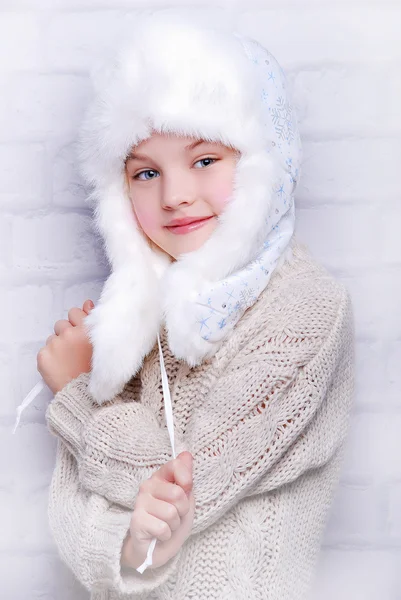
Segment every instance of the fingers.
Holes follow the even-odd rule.
[[[185,492],[187,494],[192,490],[192,463],[189,467],[190,461],[186,460],[182,460],[178,457],[173,459],[164,464],[151,478],[159,478],[171,483],[175,483],[182,488]]]
[[[76,307],[73,307],[68,313],[68,319],[59,320],[55,323],[54,327],[54,331],[56,335],[60,335],[65,329],[75,326],[81,325],[85,318],[93,308],[93,304],[91,300],[86,300],[83,306],[83,310]],[[55,336],[49,336],[46,342],[47,344]]]
[[[94,308],[94,303],[91,301],[93,300],[87,300],[84,302],[83,309],[87,314]]]
[[[146,508],[146,512],[160,520],[167,523],[171,531],[173,531],[179,528],[181,521],[181,517],[175,505],[157,498],[156,498],[150,494],[146,494],[142,500],[145,504]],[[142,507],[141,501],[137,509]],[[189,506],[188,508],[183,516],[188,512]],[[189,505],[188,500],[187,503]]]
[[[139,543],[148,542],[149,538],[155,538],[162,542],[177,543],[177,536],[184,526],[188,527],[192,526],[194,507],[194,499],[192,491],[192,468],[193,458],[190,452],[183,452],[175,459],[169,461],[163,465],[148,479],[141,483],[130,525],[131,536]]]
[[[56,335],[60,335],[64,330],[73,326],[70,322],[69,320],[60,320],[56,322],[54,326],[54,330]],[[51,336],[47,339],[49,339],[53,336]]]
[[[184,490],[181,486],[168,482],[156,477],[151,477],[151,478],[143,482],[140,487],[140,493],[138,496],[138,500],[140,507],[144,503],[146,504],[150,496],[159,501],[172,505],[179,517],[183,517],[189,512],[189,504],[188,497]]]
[[[81,325],[84,319],[87,315],[84,311],[77,307],[74,307],[68,311],[68,318],[72,326],[77,326]]]
[[[192,454],[188,451],[183,451],[176,457],[180,460],[187,466],[192,474],[193,458]]]
[[[85,318],[94,307],[92,300],[86,300],[83,305],[83,309],[80,309],[74,306],[68,313],[68,318],[70,322],[74,326],[78,326],[82,324]]]
[[[132,515],[130,526],[131,534],[138,542],[146,541],[149,537],[156,538],[161,541],[167,541],[172,537],[172,532],[167,522],[163,521],[156,517],[141,509],[142,510],[135,510]]]

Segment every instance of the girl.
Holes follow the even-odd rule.
[[[82,174],[93,189],[96,225],[103,238],[112,269],[96,308],[71,309],[68,321],[56,322],[55,333],[38,355],[38,369],[56,394],[45,413],[49,429],[59,440],[49,499],[50,525],[61,556],[94,600],[126,598],[187,600],[240,599],[298,600],[308,597],[326,518],[339,476],[353,395],[354,345],[352,309],[348,290],[315,261],[294,236],[294,193],[299,181],[301,154],[299,134],[285,76],[275,58],[255,40],[217,28],[202,27],[184,18],[151,15],[140,20],[109,66],[94,73],[95,96],[79,135]],[[153,564],[144,560],[153,541]],[[170,407],[175,415],[172,430]]]

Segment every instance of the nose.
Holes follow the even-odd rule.
[[[162,208],[168,210],[174,210],[183,205],[190,205],[197,199],[197,190],[190,177],[182,175],[181,173],[176,172],[175,175],[165,176],[162,188],[162,196],[161,200]]]

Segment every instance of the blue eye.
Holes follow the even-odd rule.
[[[206,157],[206,158],[201,159],[194,164],[197,164],[199,162],[208,161],[212,161],[216,162],[214,161],[218,160],[210,157]],[[205,165],[208,166],[210,165]]]
[[[145,170],[139,173],[132,178],[144,181],[148,181],[153,179],[156,177],[151,177],[150,179],[144,178],[146,179],[140,179],[140,175],[147,173],[158,173],[158,171],[151,169],[153,170]],[[196,164],[200,162],[209,161],[214,161],[208,164],[212,164],[218,160],[210,157],[208,157],[201,159],[193,164]],[[205,165],[208,166],[210,165]]]
[[[157,173],[157,171],[155,170],[146,170],[139,173],[135,176],[134,175],[133,179],[139,179],[139,177],[141,175],[145,173]],[[150,179],[145,179],[145,181],[148,181]],[[153,179],[154,177],[150,178]],[[141,180],[143,181],[143,179],[140,179]]]

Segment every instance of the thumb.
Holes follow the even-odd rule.
[[[181,452],[177,457],[178,458],[183,462],[185,463],[185,464],[189,469],[192,473],[193,458],[192,454],[188,451],[183,451],[185,452]]]

